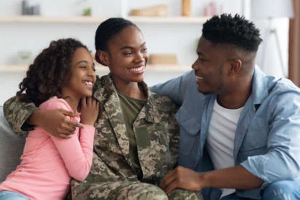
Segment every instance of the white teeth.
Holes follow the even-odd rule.
[[[89,81],[84,81],[84,84],[91,87],[93,86],[93,83]]]
[[[138,72],[143,70],[144,68],[144,66],[140,66],[142,67],[134,68],[130,68],[129,70],[134,72]]]
[[[203,80],[203,77],[196,76],[196,79],[199,80]]]

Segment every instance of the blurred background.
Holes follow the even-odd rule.
[[[299,13],[295,12],[295,7],[299,8],[299,0],[179,0],[150,0],[146,1],[134,0],[40,0],[1,0],[0,5],[0,92],[0,106],[18,90],[18,83],[22,80],[29,65],[38,53],[44,48],[48,46],[50,41],[61,38],[70,37],[78,39],[88,46],[92,54],[94,54],[94,33],[97,27],[101,22],[109,17],[122,17],[127,18],[137,24],[144,34],[150,56],[150,60],[145,75],[145,80],[150,86],[180,75],[191,69],[191,65],[196,58],[196,46],[201,35],[202,25],[212,15],[224,13],[240,14],[253,21],[260,30],[264,41],[260,47],[256,62],[267,74],[282,77],[289,77],[293,74],[298,74],[297,69],[291,72],[290,41],[297,42],[290,39],[290,29]],[[97,66],[97,74],[102,75],[107,74],[108,70],[102,66]],[[280,10],[270,10],[274,5]],[[300,29],[293,27],[295,32]]]

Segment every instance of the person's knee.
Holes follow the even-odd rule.
[[[128,195],[128,200],[154,200],[152,199],[159,200],[168,200],[168,198],[164,191],[158,187],[154,185],[147,184],[147,186],[138,189],[140,190],[134,193],[136,194]]]
[[[168,194],[169,200],[179,200],[183,199],[188,200],[203,200],[203,198],[201,194],[200,193],[200,192],[186,190],[180,189],[176,189],[174,190]]]
[[[171,200],[183,200],[181,199],[188,200],[203,200],[203,198],[201,194],[200,193],[200,192],[184,190],[182,189],[176,189],[174,190],[168,194],[168,199]]]
[[[299,196],[296,193],[300,194],[299,193],[295,186],[295,182],[291,180],[287,180],[283,181],[278,181],[271,184],[266,188],[264,190],[263,195],[263,199],[266,200],[286,200],[295,199],[296,196]]]

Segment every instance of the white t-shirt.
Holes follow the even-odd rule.
[[[210,156],[215,169],[221,169],[235,166],[234,165],[233,151],[234,145],[234,141],[237,124],[241,113],[243,108],[233,109],[227,109],[223,107],[218,104],[217,99],[214,104],[212,115],[210,122],[207,139],[207,149]],[[230,189],[226,188],[228,189],[223,189],[221,197],[228,195],[235,192],[235,189]]]

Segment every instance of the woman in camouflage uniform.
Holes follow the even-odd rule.
[[[175,118],[177,107],[167,97],[151,93],[147,86],[143,81],[148,56],[146,44],[143,35],[136,25],[129,21],[121,18],[111,18],[100,24],[96,32],[95,41],[96,52],[95,59],[104,66],[109,66],[110,74],[97,79],[94,89],[94,96],[100,103],[98,119],[95,123],[96,128],[93,163],[90,173],[84,182],[80,182],[73,180],[71,190],[73,199],[79,200],[86,199],[104,199],[118,200],[125,199],[157,200],[178,199],[201,199],[199,193],[177,189],[172,192],[167,196],[158,186],[160,180],[176,165],[179,141],[179,127]],[[10,123],[20,127],[24,122],[36,109],[12,99],[5,104],[6,116]],[[20,109],[28,110],[23,115],[13,112]],[[44,121],[48,120],[44,117]]]

